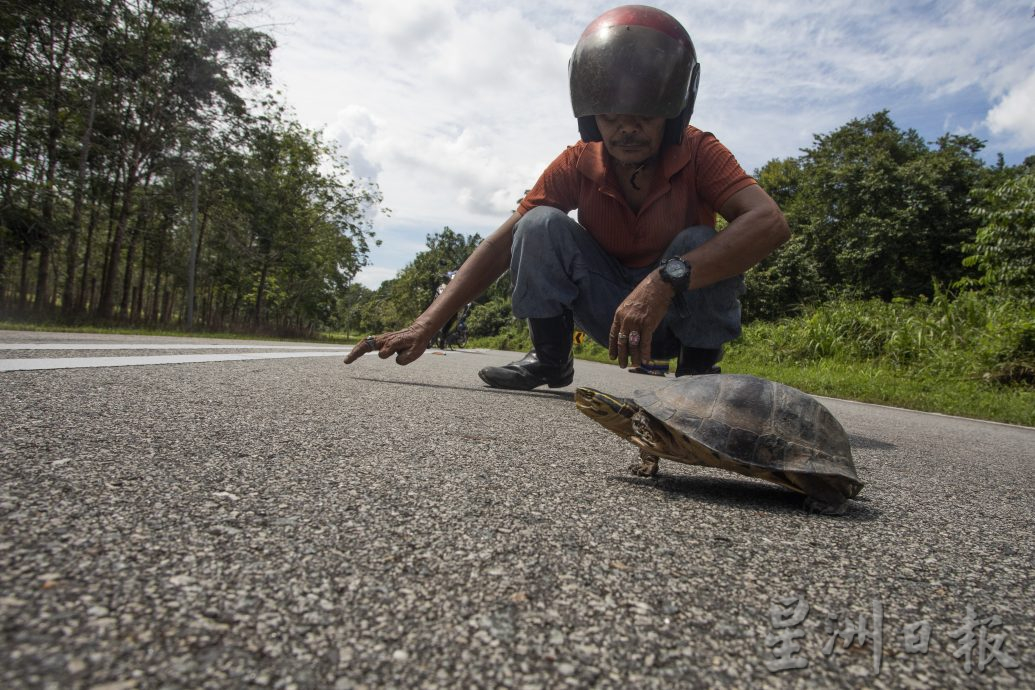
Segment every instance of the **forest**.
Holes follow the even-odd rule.
[[[345,159],[317,133],[303,128],[270,88],[270,62],[275,41],[263,32],[237,26],[233,16],[217,16],[206,0],[62,0],[51,2],[5,2],[0,24],[0,307],[5,315],[67,323],[125,324],[230,331],[312,333],[332,322],[337,300],[366,261],[373,235],[369,220],[382,200],[376,186],[352,179]]]

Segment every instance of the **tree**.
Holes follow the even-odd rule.
[[[417,254],[413,261],[403,268],[392,285],[390,298],[395,304],[395,310],[401,321],[394,325],[401,327],[413,320],[431,303],[436,294],[436,288],[447,279],[445,273],[458,269],[481,241],[481,237],[477,235],[465,236],[445,226],[441,232],[426,235],[427,249]]]
[[[1035,170],[1022,172],[982,194],[981,202],[974,210],[974,216],[982,222],[972,243],[967,243],[965,249],[970,252],[964,262],[968,266],[975,266],[982,273],[976,283],[992,291],[1016,296],[1028,300],[1035,301]]]
[[[0,308],[45,310],[60,301],[64,317],[77,320],[90,313],[99,318],[173,323],[196,308],[201,321],[209,326],[306,329],[333,319],[335,301],[368,258],[371,211],[381,202],[377,187],[352,180],[345,158],[291,118],[272,97],[246,101],[246,90],[268,88],[272,39],[264,33],[232,25],[233,3],[217,11],[205,0],[50,0],[7,3],[0,19]],[[187,290],[188,257],[196,253],[194,291]],[[191,222],[195,190],[198,202],[196,227]]]
[[[747,272],[745,276],[747,291],[742,299],[744,321],[759,319],[770,320],[795,313],[803,304],[823,300],[829,288],[820,275],[817,263],[802,234],[798,233],[764,260]],[[798,159],[771,160],[754,174],[758,182],[782,209],[791,227],[799,226],[796,202],[803,175],[803,169]]]
[[[281,328],[299,328],[310,322],[325,322],[331,318],[335,296],[341,293],[365,262],[371,233],[366,212],[382,200],[376,189],[356,182],[349,177],[347,163],[321,142],[319,136],[286,117],[282,108],[270,104],[247,134],[250,150],[227,161],[229,183],[234,192],[233,201],[245,223],[246,238],[242,258],[248,266],[246,283],[251,286],[246,300],[252,311],[252,323],[257,327],[274,320]]]
[[[441,232],[426,235],[426,250],[419,253],[394,279],[383,282],[376,292],[365,294],[363,303],[354,308],[359,314],[358,322],[363,331],[378,332],[401,329],[410,323],[429,306],[435,296],[435,290],[445,279],[445,274],[460,267],[482,240],[478,234],[466,236],[445,226]],[[471,335],[478,336],[494,335],[513,320],[510,307],[510,286],[509,277],[505,274],[477,298],[467,322]]]
[[[371,301],[374,292],[368,288],[358,283],[352,283],[345,287],[339,295],[335,305],[336,315],[332,324],[334,328],[349,333],[360,331],[363,327],[362,316],[363,305]]]
[[[231,29],[223,22],[215,22],[205,0],[152,0],[144,12],[126,16],[120,41],[136,76],[126,90],[125,128],[127,149],[121,194],[122,201],[103,278],[97,313],[102,318],[110,317],[113,311],[116,276],[132,204],[132,194],[141,180],[147,163],[160,153],[184,123],[196,125],[199,129],[211,123],[212,108],[233,112],[243,111],[243,100],[233,90],[243,84],[268,84],[268,68],[273,42],[268,36],[248,29]]]
[[[933,283],[954,283],[963,273],[961,246],[975,231],[976,224],[971,212],[971,192],[987,172],[977,156],[984,143],[971,136],[944,135],[931,150],[916,131],[898,129],[885,110],[863,119],[854,120],[830,134],[816,136],[814,145],[797,160],[800,172],[772,168],[763,171],[779,190],[781,184],[789,185],[777,195],[783,196],[792,231],[801,240],[787,248],[810,257],[822,286],[815,294],[840,294],[863,298],[913,297],[931,292]]]

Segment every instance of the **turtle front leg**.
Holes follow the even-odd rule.
[[[843,499],[838,502],[831,502],[810,496],[807,496],[804,501],[804,509],[810,513],[816,513],[835,516],[844,515],[847,511],[847,500]]]
[[[629,468],[632,474],[644,477],[652,477],[657,475],[660,457],[649,453],[646,450],[640,449],[640,461],[632,464]]]

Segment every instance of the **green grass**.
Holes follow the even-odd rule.
[[[734,349],[722,363],[723,372],[750,374],[778,381],[813,394],[945,414],[1031,426],[1035,426],[1035,389],[1017,385],[1005,385],[981,380],[931,377],[871,362],[848,362],[826,359],[799,364],[774,362],[763,353],[740,351]]]

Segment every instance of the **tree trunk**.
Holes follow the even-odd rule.
[[[130,169],[127,173],[126,179],[122,192],[123,197],[110,248],[110,253],[103,276],[100,300],[98,307],[97,314],[101,319],[110,319],[113,313],[115,297],[115,285],[117,278],[118,267],[122,251],[122,246],[128,223],[132,196],[136,186],[138,169],[135,154]]]
[[[58,292],[58,288],[57,281],[54,281],[50,289],[50,293],[48,299],[48,307],[53,310],[57,306]],[[59,275],[60,265],[60,261],[57,254],[52,254],[51,266],[50,268],[55,276]]]
[[[256,300],[254,312],[254,324],[256,328],[261,324],[264,295],[268,270],[268,261],[264,261],[261,270],[259,281],[257,288]]]
[[[20,104],[16,102],[15,107],[10,161],[15,164],[18,159],[18,148],[20,144],[21,116]],[[16,176],[12,167],[5,176],[2,208],[10,208],[12,204],[13,183]],[[4,239],[5,233],[0,232],[0,291],[3,290],[6,267],[6,257],[7,253]]]
[[[118,222],[116,210],[118,206],[120,188],[124,188],[126,184],[121,175],[125,156],[121,151],[119,157],[113,168],[114,173],[111,188],[111,194],[108,201],[107,224],[107,234],[104,245],[104,254],[100,270],[102,284],[100,288],[103,293],[103,280],[112,256],[113,240]],[[99,300],[94,299],[92,309],[96,312],[100,310]]]
[[[162,324],[169,324],[171,321],[171,316],[173,311],[175,298],[174,291],[166,288],[162,319]]]
[[[47,161],[42,212],[43,235],[41,239],[36,289],[35,307],[37,311],[45,309],[48,303],[47,297],[54,223],[55,181],[58,159],[58,142],[62,132],[59,116],[62,80],[67,61],[73,22],[69,21],[66,26],[59,53],[55,54],[58,49],[55,43],[55,37],[51,35],[50,54],[50,62],[53,73],[52,86],[48,101]]]
[[[140,275],[137,285],[134,290],[135,299],[131,307],[131,320],[138,322],[142,320],[143,316],[143,305],[145,290],[145,280],[148,255],[147,249],[149,244],[145,240],[141,245]]]
[[[186,326],[188,330],[193,330],[195,294],[195,276],[199,235],[198,220],[198,203],[199,171],[196,165],[193,174],[191,217],[191,238],[187,271],[186,316]]]
[[[17,164],[18,160],[18,150],[20,145],[21,125],[21,108],[20,103],[16,103],[15,107],[13,129],[10,160],[13,164]],[[11,204],[14,180],[16,176],[13,167],[6,176],[5,185],[3,195],[3,206],[8,208]]]
[[[149,170],[141,188],[141,197],[138,210],[137,219],[130,233],[129,242],[126,253],[125,267],[121,300],[119,307],[119,316],[125,318],[130,310],[134,261],[136,248],[145,226],[148,207],[147,196],[153,172]]]
[[[219,306],[213,321],[213,326],[221,330],[226,322],[228,321],[228,313],[227,313],[229,297],[229,291],[224,289],[221,293],[219,301]]]
[[[87,291],[86,291],[93,245],[93,237],[99,216],[98,201],[94,200],[91,205],[90,219],[88,223],[87,234],[79,292],[76,302],[76,311],[80,313],[87,309],[86,302]]]
[[[157,323],[158,321],[162,273],[164,257],[164,246],[166,231],[163,223],[158,229],[159,234],[155,267],[153,298],[151,321]]]
[[[22,255],[19,291],[19,304],[22,309],[26,306],[28,295],[28,271],[30,250],[27,244],[23,249]]]
[[[100,60],[94,74],[94,84],[91,93],[85,129],[80,142],[81,149],[74,191],[73,207],[70,223],[68,242],[66,250],[67,256],[66,275],[61,309],[67,314],[71,313],[74,307],[74,290],[78,248],[78,242],[84,198],[84,188],[96,109],[97,90],[100,77]]]
[[[73,207],[70,223],[70,232],[67,247],[67,256],[66,277],[62,301],[63,310],[67,313],[81,309],[82,299],[82,285],[78,299],[75,296],[75,283],[79,237],[89,156],[92,145],[92,136],[96,114],[97,94],[101,80],[103,61],[98,54],[94,68],[92,84],[86,121],[83,134],[80,141],[80,154],[74,189]],[[105,9],[102,21],[102,33],[99,42],[101,54],[108,43],[108,38],[112,25],[112,20],[115,8],[119,0],[110,0]],[[84,260],[84,270],[88,262]]]
[[[134,274],[134,263],[135,253],[139,235],[139,225],[135,224],[130,232],[129,241],[126,252],[125,265],[123,276],[121,295],[118,312],[120,318],[126,318],[131,302],[132,283]]]
[[[7,251],[6,244],[4,239],[5,233],[0,232],[0,308],[6,303],[6,283],[5,279],[6,263],[6,257]]]

